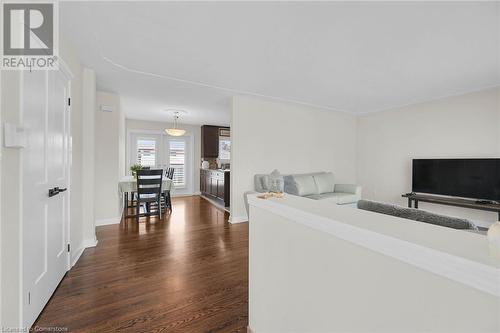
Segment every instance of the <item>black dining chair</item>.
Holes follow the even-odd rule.
[[[165,207],[171,211],[172,211],[172,207],[171,196],[170,190],[167,190],[163,192],[162,195],[164,199]],[[165,175],[167,179],[173,180],[174,168],[170,167],[165,171]]]
[[[162,192],[163,170],[159,169],[155,170],[147,170],[143,169],[136,172],[137,186],[136,201],[137,199],[136,210],[136,216],[137,222],[139,222],[141,202],[145,204],[147,213],[143,214],[148,216],[152,215],[151,207],[152,208],[154,204],[157,208],[155,214],[162,218],[162,213],[161,202]]]
[[[135,205],[136,196],[134,191],[133,190],[130,194],[131,201],[129,206],[127,202],[127,208],[132,207],[132,208],[136,206]],[[152,169],[148,166],[143,166],[141,170],[149,170]],[[128,198],[128,195],[127,196]]]
[[[166,170],[165,175],[167,178],[172,180],[173,179],[174,169],[175,168],[170,167]]]

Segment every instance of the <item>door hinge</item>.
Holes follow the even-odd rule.
[[[28,304],[31,304],[31,301],[30,292],[28,292]]]
[[[68,106],[71,106],[71,98],[68,98]]]
[[[70,244],[67,244],[67,251],[70,252]]]

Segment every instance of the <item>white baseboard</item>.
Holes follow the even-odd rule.
[[[85,249],[86,248],[82,245],[73,253],[75,254],[71,256],[71,267],[73,267],[79,259]]]
[[[71,257],[71,267],[73,267],[77,262],[83,253],[86,248],[94,247],[97,245],[98,241],[95,239],[88,239],[83,241]]]
[[[98,242],[98,240],[94,238],[95,239],[90,239],[84,240],[83,245],[86,248],[93,247],[97,246]]]
[[[245,216],[234,216],[230,215],[228,222],[232,224],[248,222],[248,218],[245,214]]]
[[[121,220],[121,217],[115,217],[113,218],[103,219],[95,220],[95,226],[102,226],[114,224],[119,224]]]

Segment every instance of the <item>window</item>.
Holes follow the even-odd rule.
[[[128,135],[129,150],[127,155],[128,159],[128,170],[132,165],[136,164],[153,169],[166,169],[170,167],[174,168],[173,181],[173,185],[176,189],[178,194],[189,194],[193,192],[193,168],[192,149],[193,145],[191,136],[175,137],[166,135],[162,132],[146,131],[130,131]]]
[[[230,159],[231,145],[231,141],[229,137],[219,137],[219,158],[220,160],[229,161]]]
[[[183,140],[169,140],[169,161],[170,167],[174,168],[173,182],[176,187],[186,187],[186,173],[185,158],[186,142]]]
[[[144,167],[156,167],[156,141],[151,139],[137,139],[137,163]]]

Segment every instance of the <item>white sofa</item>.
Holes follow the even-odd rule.
[[[314,173],[283,175],[284,192],[290,194],[308,198],[315,200],[327,200],[339,204],[350,204],[355,203],[361,199],[361,186],[353,184],[339,184],[335,183],[335,178],[333,173],[329,172],[318,172]],[[268,192],[270,184],[270,175],[262,174],[254,175],[255,190],[258,192]]]

